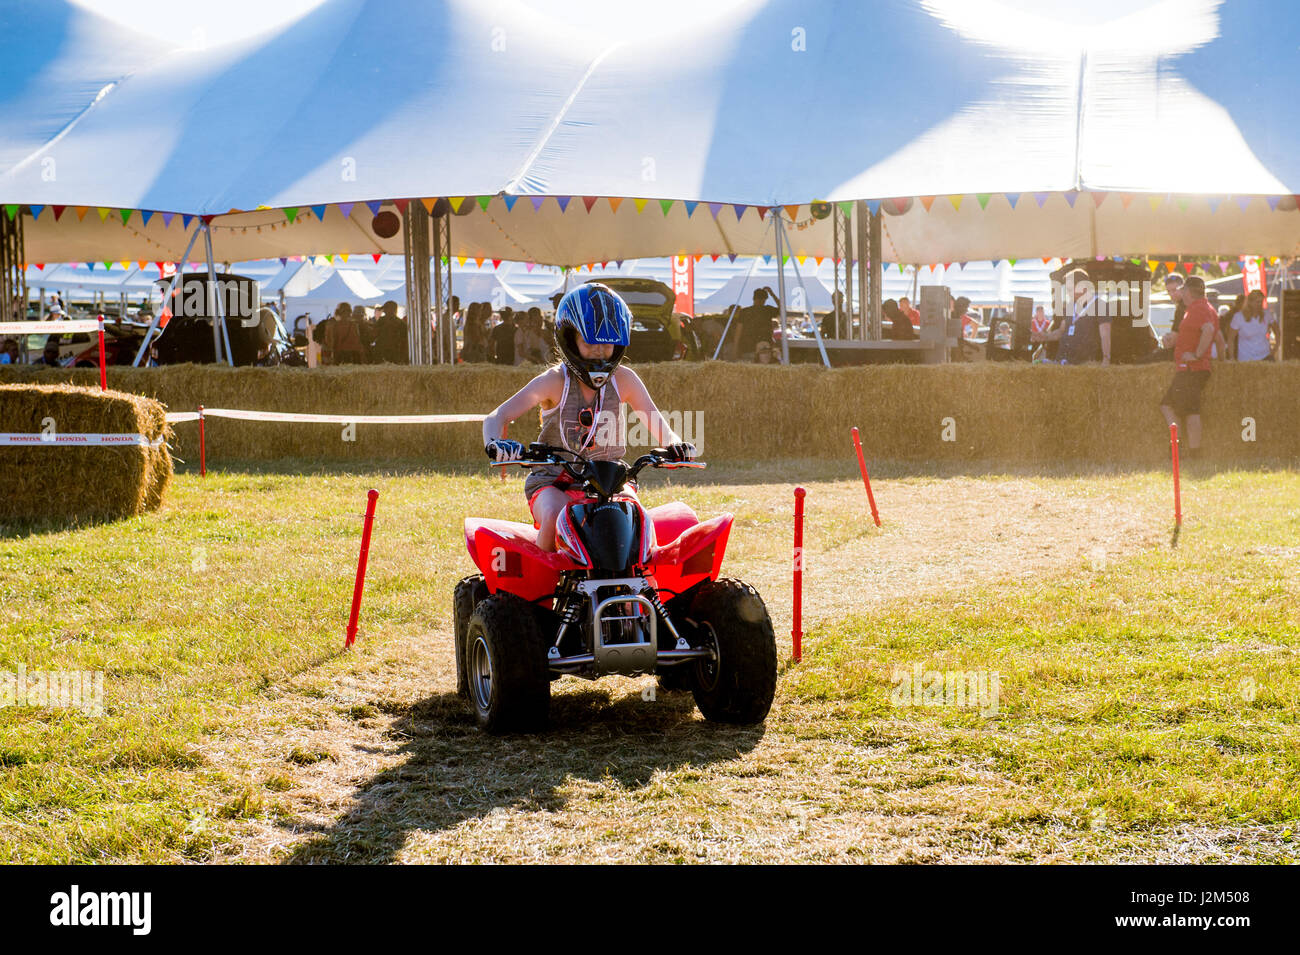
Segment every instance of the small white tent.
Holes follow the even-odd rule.
[[[354,305],[374,306],[381,304],[390,297],[375,286],[358,270],[340,269],[334,271],[326,280],[302,296],[286,297],[287,312],[293,319],[302,314],[309,314],[314,323],[319,323],[332,314],[339,303],[344,302]]]

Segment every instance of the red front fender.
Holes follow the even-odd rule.
[[[721,567],[734,517],[729,512],[709,520],[689,527],[675,540],[652,549],[649,568],[666,600],[706,579],[717,579],[721,571]]]

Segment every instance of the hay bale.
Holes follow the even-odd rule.
[[[789,367],[690,362],[635,366],[662,410],[690,415],[705,458],[720,463],[748,463],[772,458],[853,460],[849,429],[858,425],[870,460],[977,466],[1072,466],[1161,467],[1168,461],[1168,432],[1157,406],[1173,372],[1169,365],[1070,368],[987,363],[928,366],[884,365],[827,370],[807,365]],[[149,395],[174,410],[193,411],[199,405],[275,411],[338,413],[487,413],[539,371],[537,367],[457,366],[347,366],[315,369],[185,366],[110,369],[110,383],[123,390]],[[355,441],[346,441],[339,425],[293,425],[208,419],[208,459],[218,463],[291,459],[323,463],[409,461],[475,466],[483,462],[479,424],[356,426]],[[1300,386],[1300,363],[1217,363],[1204,399],[1205,457],[1219,463],[1289,462],[1300,458],[1300,419],[1292,411]],[[20,366],[0,373],[6,380],[72,380],[93,384],[96,370],[45,372]],[[182,423],[174,446],[181,457],[197,462],[197,424]],[[535,415],[516,423],[510,436],[527,442],[538,434]],[[1244,418],[1254,419],[1258,440],[1242,441]],[[946,418],[953,419],[952,435],[944,435]]]
[[[173,472],[166,439],[172,436],[160,403],[134,394],[65,385],[0,385],[0,432],[40,434],[49,424],[57,433],[142,434],[151,441],[164,439],[160,446],[0,446],[0,521],[73,521],[115,519],[133,516],[159,507]]]

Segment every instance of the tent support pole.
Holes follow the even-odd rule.
[[[799,285],[804,290],[806,313],[811,318],[815,337],[824,366],[830,370],[831,365],[824,345],[815,313],[807,305],[809,298],[806,284],[803,279],[796,259],[792,254],[791,261],[794,267]],[[777,223],[777,228],[782,233],[784,245],[788,248],[788,236],[785,232],[784,222],[778,218]]]
[[[778,269],[778,299],[781,333],[781,362],[784,366],[789,364],[788,333],[788,325],[786,307],[786,294],[783,257],[783,224],[777,221],[774,229],[776,248],[776,262]],[[779,217],[782,213],[780,206],[773,206],[770,213],[775,217]]]
[[[863,340],[867,338],[869,303],[870,274],[869,209],[865,200],[858,200],[855,205],[856,233],[856,246],[858,273],[858,333],[854,336],[852,326],[848,338],[854,340]]]
[[[214,306],[213,311],[214,359],[217,364],[221,364],[223,352],[222,345],[224,341],[224,355],[229,365],[233,368],[233,359],[230,348],[229,337],[225,325],[224,297],[216,278],[214,259],[209,225],[205,222],[202,226],[205,242],[209,282],[209,306]]]
[[[143,357],[151,342],[151,336],[158,326],[161,316],[162,310],[168,307],[177,284],[183,273],[185,263],[188,259],[199,234],[200,230],[196,229],[195,233],[191,236],[181,259],[177,264],[173,277],[164,294],[162,304],[151,320],[133,362],[133,367],[139,367]]]
[[[884,212],[878,211],[874,214],[870,214],[870,249],[869,254],[871,275],[870,288],[870,339],[878,342],[882,337],[882,320],[881,316],[883,275],[882,248],[882,224],[881,217]]]

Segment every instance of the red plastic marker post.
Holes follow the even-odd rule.
[[[107,391],[106,374],[106,366],[104,332],[104,319],[102,314],[97,316],[98,320],[98,351],[101,391]]]
[[[852,427],[852,435],[867,495],[872,516],[876,526],[880,527],[881,523],[871,487],[861,444],[859,431],[858,427]]]
[[[358,627],[358,621],[374,516],[378,494],[377,490],[371,488],[368,492],[368,499],[351,609],[346,635],[345,649],[353,645]]]
[[[200,465],[201,477],[206,477],[205,435],[205,419],[203,406],[199,404],[198,411],[199,441]]]
[[[1178,434],[1177,423],[1171,423],[1170,432],[1173,478],[1175,519],[1175,535],[1181,526],[1180,466]]]
[[[802,653],[802,631],[801,626],[802,604],[803,538],[804,502],[806,491],[801,487],[797,487],[794,492],[795,498],[793,559],[793,624],[792,628],[793,658],[795,662],[800,662]]]

